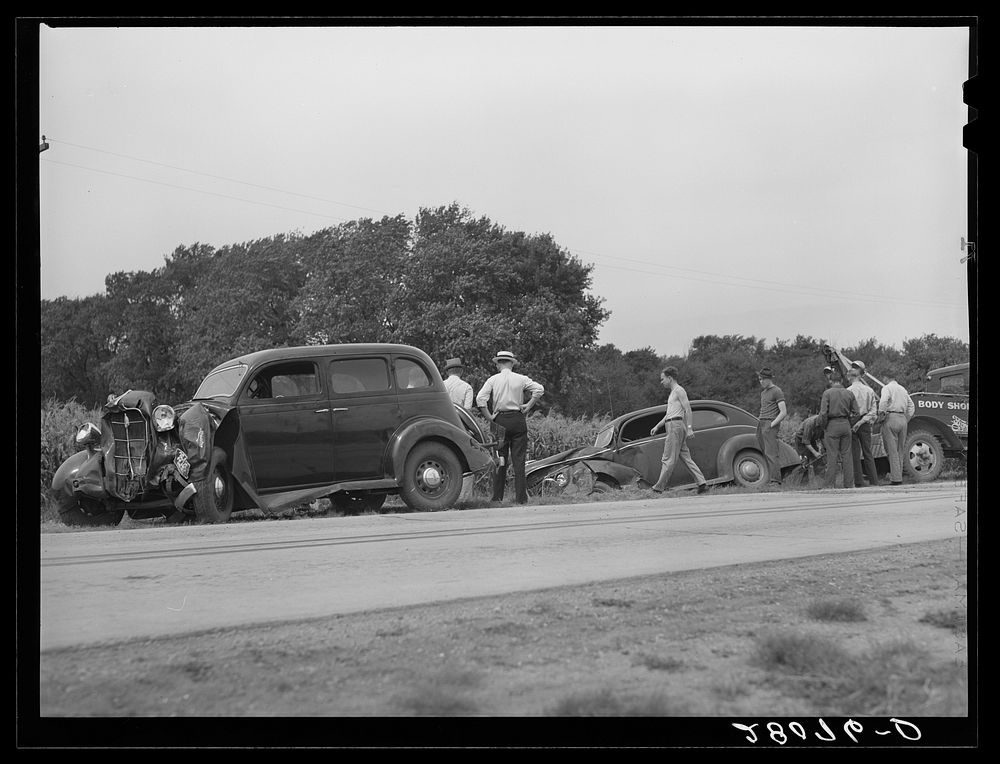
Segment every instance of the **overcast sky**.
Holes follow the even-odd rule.
[[[419,208],[458,203],[510,230],[547,234],[593,269],[592,290],[612,313],[599,338],[626,350],[649,346],[663,354],[683,354],[698,334],[743,334],[774,341],[805,334],[846,346],[870,337],[891,345],[929,333],[969,340],[967,278],[959,243],[967,233],[967,154],[961,143],[968,112],[961,95],[969,60],[967,27],[400,27],[373,28],[40,28],[40,129],[52,148],[40,154],[41,298],[101,294],[109,272],[157,269],[176,247],[199,242],[217,247],[293,231],[305,234],[360,217],[415,216]]]

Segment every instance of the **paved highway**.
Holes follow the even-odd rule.
[[[937,484],[859,490],[712,495],[609,502],[264,522],[43,534],[41,541],[41,646],[42,650],[251,624],[308,618],[686,570],[881,547],[955,537],[954,508],[962,502],[965,487]]]

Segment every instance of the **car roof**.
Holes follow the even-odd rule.
[[[970,363],[967,362],[938,368],[928,371],[927,376],[929,378],[935,376],[941,376],[953,373],[970,370]]]
[[[753,414],[733,404],[711,399],[697,399],[689,401],[692,409],[709,406],[720,407],[736,411],[744,414],[752,418],[756,418]],[[619,416],[612,420],[609,424],[616,426],[627,420],[637,416],[657,413],[661,413],[666,409],[666,404],[659,405],[633,411]]]
[[[348,343],[341,344],[298,346],[266,349],[250,353],[230,359],[216,366],[215,369],[221,369],[239,363],[253,367],[274,360],[287,360],[319,355],[326,356],[375,354],[383,355],[391,353],[415,355],[433,364],[430,358],[424,351],[409,345],[390,343]]]

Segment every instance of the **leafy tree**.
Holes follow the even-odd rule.
[[[80,299],[59,298],[41,301],[40,322],[40,391],[42,400],[53,398],[65,401],[75,399],[84,406],[93,407],[106,400],[109,386],[104,368],[112,356],[108,343],[110,325],[107,298],[101,294]]]
[[[600,299],[588,294],[592,270],[557,246],[550,236],[509,232],[455,204],[435,209],[421,209],[417,217],[413,245],[403,271],[395,339],[426,349],[437,360],[456,354],[465,360],[469,377],[479,383],[495,371],[491,359],[498,349],[511,349],[524,362],[521,370],[546,386],[545,405],[558,404],[566,393],[566,379],[580,363],[581,352],[593,345],[600,325],[608,317]]]
[[[178,397],[190,397],[208,371],[227,359],[258,350],[295,344],[293,330],[298,318],[294,302],[304,283],[304,270],[297,259],[298,238],[281,235],[224,247],[216,251],[201,249],[191,257],[172,258],[163,273],[165,283],[179,298],[176,322],[177,332],[170,373]]]
[[[323,230],[303,239],[298,245],[298,258],[304,271],[303,283],[294,299],[293,309],[297,316],[292,338],[300,344],[392,341],[398,336],[397,327],[400,304],[404,299],[404,278],[411,227],[407,218],[400,215],[379,220],[361,219]]]

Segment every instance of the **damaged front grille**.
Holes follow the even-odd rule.
[[[115,492],[124,502],[132,501],[145,491],[148,466],[149,444],[152,438],[151,425],[139,409],[127,409],[110,415],[110,420],[114,441],[114,470]]]

